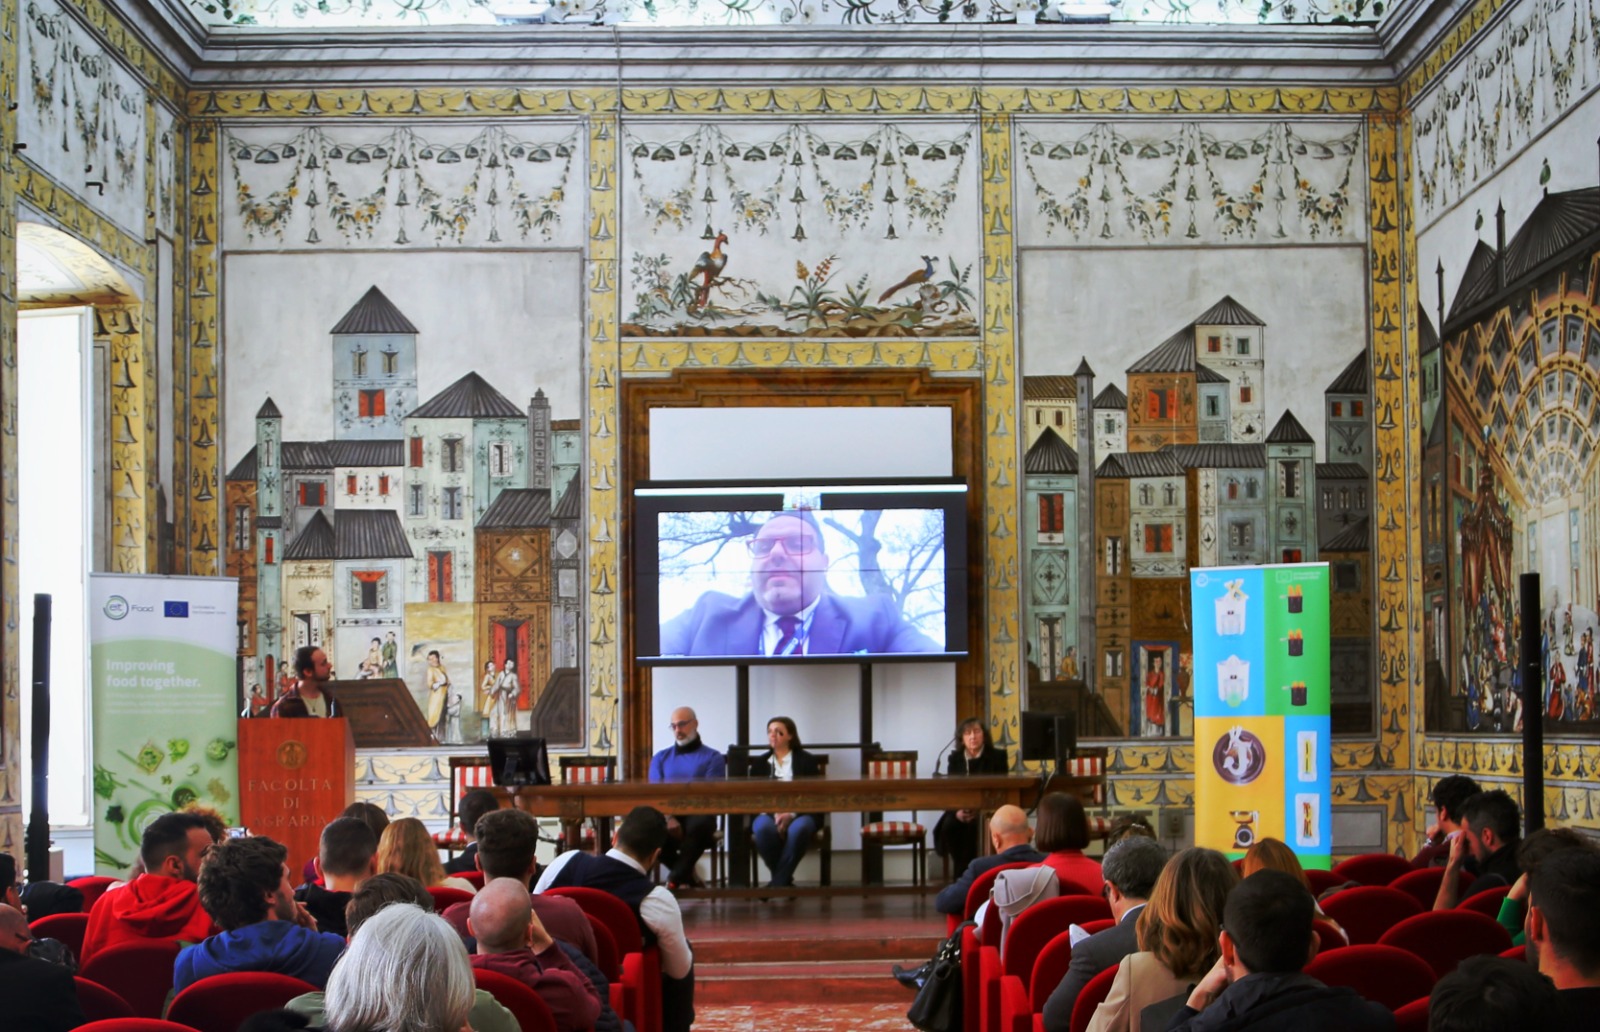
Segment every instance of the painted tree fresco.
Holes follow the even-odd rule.
[[[622,333],[632,337],[948,338],[977,336],[979,326],[978,239],[974,127],[969,123],[692,124],[624,128],[621,152],[628,181],[623,210],[629,238]]]

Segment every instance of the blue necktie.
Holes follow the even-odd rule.
[[[797,634],[801,624],[799,618],[792,616],[778,617],[775,622],[780,633],[780,637],[772,652],[773,656],[784,656],[794,654],[798,649],[799,644]]]

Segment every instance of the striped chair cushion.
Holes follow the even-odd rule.
[[[455,798],[459,799],[469,791],[479,788],[491,788],[494,784],[491,765],[486,761],[481,764],[456,766],[452,768],[452,790]]]
[[[454,828],[446,832],[435,832],[432,837],[436,848],[443,849],[459,850],[464,849],[467,844],[467,839],[464,832],[458,828]]]
[[[604,765],[589,765],[567,767],[563,775],[568,783],[596,784],[610,782],[609,774],[610,768]]]
[[[926,833],[925,825],[910,821],[880,821],[864,825],[861,829],[861,834],[864,838],[885,839],[922,840]]]
[[[909,760],[871,760],[868,767],[868,778],[876,780],[887,780],[914,779],[916,775],[914,762]]]
[[[1101,756],[1084,756],[1068,760],[1066,766],[1062,771],[1064,775],[1076,777],[1098,777],[1103,774],[1104,760]]]
[[[1109,833],[1112,822],[1112,818],[1090,815],[1088,819],[1090,834],[1091,838],[1105,838]]]

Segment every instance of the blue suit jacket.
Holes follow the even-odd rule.
[[[851,597],[825,593],[819,598],[806,643],[806,655],[830,655],[940,652],[939,646],[908,623],[887,598],[881,596]],[[707,592],[687,611],[661,626],[661,656],[760,656],[764,612],[751,594],[738,598],[718,592]]]
[[[1041,863],[1046,856],[1031,845],[1025,843],[1011,847],[1000,853],[975,857],[956,881],[939,892],[936,898],[935,909],[939,912],[959,917],[963,914],[967,895],[972,885],[981,875],[994,868],[1008,863]]]

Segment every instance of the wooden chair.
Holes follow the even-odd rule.
[[[831,886],[831,830],[830,823],[831,813],[822,813],[822,823],[818,825],[812,844],[817,847],[820,866],[820,885]],[[751,885],[760,885],[760,860],[752,834],[749,843],[749,872]],[[826,777],[829,758],[828,754],[819,753],[813,754],[819,764],[819,777]]]
[[[558,757],[558,766],[562,784],[607,784],[616,781],[617,758],[613,756],[582,755]],[[602,852],[610,846],[609,835],[601,836],[602,819],[598,818],[581,826],[579,835],[580,843],[579,848],[588,852]],[[565,826],[557,848],[558,854],[569,848]],[[608,818],[604,823],[609,831],[610,822]],[[601,837],[607,838],[607,842],[601,843]]]
[[[864,854],[875,853],[881,862],[884,846],[910,846],[913,854],[913,884],[919,887],[926,884],[927,862],[927,828],[917,820],[914,810],[910,821],[885,821],[880,813],[868,814],[868,819],[861,829]],[[865,778],[869,780],[908,780],[916,778],[917,751],[884,751],[868,754],[865,759]]]
[[[447,757],[451,783],[448,794],[449,828],[433,835],[435,847],[452,854],[464,850],[468,844],[465,833],[458,826],[458,810],[460,799],[469,791],[479,788],[491,788],[494,784],[490,759],[485,755]]]

